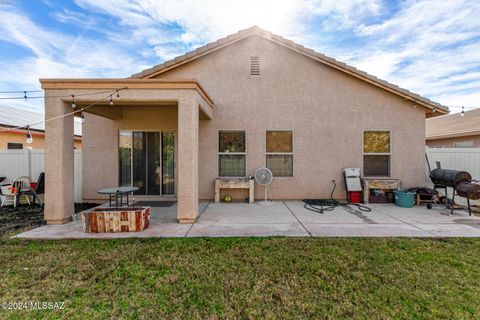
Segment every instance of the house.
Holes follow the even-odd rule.
[[[466,111],[463,116],[456,114],[447,115],[429,119],[426,122],[426,145],[430,147],[473,147],[480,148],[480,109],[476,109],[474,110]]]
[[[361,167],[365,176],[401,178],[405,187],[424,185],[424,152],[425,118],[447,114],[449,109],[427,99],[288,40],[257,27],[251,27],[125,79],[40,79],[46,97],[58,97],[45,100],[46,118],[60,117],[46,123],[46,170],[47,180],[45,217],[48,223],[63,223],[69,220],[73,210],[73,124],[71,120],[72,102],[85,116],[83,136],[83,196],[86,201],[100,200],[97,190],[118,185],[134,185],[140,188],[137,197],[145,196],[154,199],[176,199],[179,223],[191,223],[198,217],[198,199],[214,199],[214,179],[219,176],[252,176],[257,168],[265,166],[271,168],[275,177],[268,194],[273,199],[329,198],[333,180],[339,181],[335,198],[345,198],[342,173],[343,167]],[[257,186],[254,197],[262,199],[264,190]],[[244,192],[235,197],[246,197]]]
[[[16,108],[10,106],[0,105],[0,150],[5,149],[22,149],[26,148],[37,149],[41,149],[45,148],[45,131],[44,116],[43,114],[24,109]],[[81,137],[82,127],[80,118],[74,118],[74,148],[81,149]],[[25,128],[17,129],[11,129],[18,127],[27,125],[25,124],[35,124],[30,127],[30,132],[32,136],[32,143],[27,143],[26,136],[28,132]]]

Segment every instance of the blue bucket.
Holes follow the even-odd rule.
[[[416,193],[415,192],[411,192],[400,190],[394,190],[395,200],[395,204],[400,207],[410,208],[414,206],[414,202]]]

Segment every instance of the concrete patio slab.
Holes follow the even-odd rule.
[[[440,224],[416,224],[414,225],[433,234],[439,237],[480,237],[480,229],[479,225],[455,224],[447,224],[444,223]]]
[[[370,206],[373,210],[406,223],[415,224],[430,224],[432,223],[437,224],[444,223],[449,224],[456,223],[455,220],[469,218],[475,221],[480,221],[480,218],[475,216],[469,216],[468,212],[461,210],[454,210],[454,214],[450,216],[450,210],[443,208],[435,208],[430,210],[423,206],[416,206],[412,208],[403,208],[387,204],[372,204]]]
[[[281,201],[271,202],[271,205],[261,205],[257,203],[250,204],[248,203],[210,203],[198,219],[197,224],[243,224],[279,224],[298,223],[298,221]]]
[[[309,231],[313,237],[435,237],[435,234],[429,232],[408,224],[326,224],[307,224],[304,225]]]
[[[274,201],[271,206],[243,203],[216,203],[201,202],[199,206],[201,214],[194,224],[177,224],[176,205],[169,207],[152,207],[150,225],[144,232],[134,233],[83,233],[80,220],[61,225],[47,225],[17,235],[18,238],[39,239],[72,239],[91,238],[100,239],[141,237],[214,237],[249,236],[260,237],[264,236],[319,237],[480,237],[480,217],[470,216],[464,211],[455,211],[454,215],[447,215],[448,210],[437,209],[429,210],[422,206],[410,208],[401,208],[391,204],[370,204],[371,212],[362,212],[353,206],[349,207],[338,207],[332,211],[321,214],[304,209],[302,201]]]
[[[333,211],[327,211],[322,214],[308,210],[304,208],[304,203],[299,201],[285,201],[285,204],[290,210],[302,223],[309,224],[321,223],[332,224],[379,224],[384,223],[388,224],[403,223],[397,219],[384,214],[378,211],[367,212],[361,211],[355,206],[350,206],[346,207],[340,206]]]
[[[16,236],[17,238],[40,239],[100,239],[123,238],[138,238],[161,237],[185,237],[193,224],[179,224],[177,220],[176,204],[170,207],[151,207],[150,226],[145,231],[141,232],[109,233],[84,233],[81,221],[75,221],[60,225],[48,225],[27,231]],[[209,202],[203,202],[199,203],[199,210],[204,210]]]
[[[192,229],[188,232],[187,237],[243,237],[247,236],[258,237],[279,236],[296,237],[308,237],[309,233],[297,222],[293,223],[282,223],[262,224],[258,223],[254,224],[230,224],[232,225],[220,224],[198,223],[193,225]]]
[[[196,223],[192,227],[187,236],[190,237],[218,237],[241,236],[309,236],[308,232],[306,231],[295,217],[282,202],[273,202],[267,206],[258,204],[240,203],[226,204],[228,203],[210,203],[201,215]]]

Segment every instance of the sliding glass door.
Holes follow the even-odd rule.
[[[172,132],[163,132],[162,135],[162,195],[175,195],[175,134]]]
[[[135,186],[140,189],[135,194],[144,195],[175,195],[175,132],[137,132],[121,131],[119,134],[119,181],[122,186]]]

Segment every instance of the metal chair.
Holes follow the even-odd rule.
[[[43,194],[44,193],[45,183],[45,175],[43,171],[42,173],[40,173],[39,177],[36,183],[29,183],[30,188],[27,190],[23,190],[22,194],[33,197],[33,204],[35,204],[37,200],[40,205],[44,205],[43,204],[39,196],[39,194]],[[34,187],[31,186],[34,185]]]

